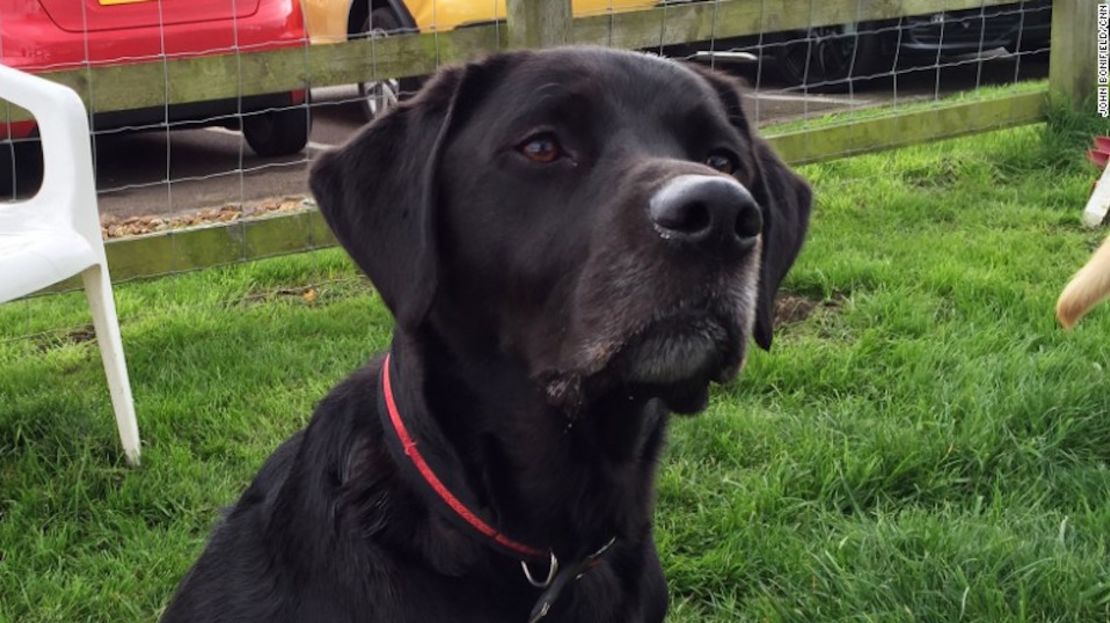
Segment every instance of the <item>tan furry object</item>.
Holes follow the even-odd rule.
[[[1058,300],[1056,308],[1057,319],[1065,329],[1070,329],[1087,313],[1110,294],[1110,238],[1107,238],[1065,287]]]

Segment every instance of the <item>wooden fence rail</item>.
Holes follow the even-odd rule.
[[[591,44],[630,49],[646,49],[837,24],[870,21],[1005,4],[1006,0],[739,0],[711,0],[566,20],[568,0],[509,0],[509,23],[460,28],[448,32],[413,34],[324,45],[308,45],[272,51],[238,51],[196,58],[163,58],[123,65],[97,66],[44,73],[46,77],[73,87],[94,112],[109,112],[368,81],[430,74],[441,64],[460,61],[508,47],[560,43]],[[1057,0],[1056,4],[1086,3],[1090,0]],[[11,120],[27,119],[26,113],[17,110]]]

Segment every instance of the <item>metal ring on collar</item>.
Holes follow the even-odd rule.
[[[548,575],[543,582],[537,582],[532,575],[526,561],[521,561],[521,566],[526,579],[531,585],[537,588],[547,588],[553,581],[558,571],[559,564],[554,552],[550,552],[550,563]]]

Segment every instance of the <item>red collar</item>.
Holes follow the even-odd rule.
[[[405,455],[430,489],[454,514],[457,518],[490,541],[495,547],[529,559],[540,560],[547,560],[549,555],[548,550],[530,546],[508,537],[485,521],[454,495],[450,489],[442,482],[423,455],[402,419],[394,398],[390,374],[390,355],[387,354],[382,365],[381,379],[386,408],[392,428],[399,440]]]
[[[458,495],[439,477],[429,461],[437,454],[433,445],[428,458],[421,451],[413,434],[406,425],[397,406],[391,381],[391,356],[387,354],[382,364],[380,380],[387,418],[393,435],[386,435],[387,443],[396,460],[417,473],[434,504],[444,508],[443,514],[459,527],[469,527],[473,533],[481,536],[491,547],[511,556],[524,558],[520,563],[527,581],[535,587],[543,590],[529,615],[528,622],[535,623],[546,616],[557,598],[570,583],[596,566],[617,540],[615,536],[598,550],[562,567],[550,548],[543,549],[524,544],[505,535],[479,516],[477,512],[461,500],[459,496],[467,497],[469,493],[463,481],[457,481]],[[532,576],[527,560],[548,562],[548,572],[545,580],[538,581]],[[441,453],[450,457],[449,450]],[[401,454],[409,460],[400,459]],[[442,472],[450,475],[452,470]]]

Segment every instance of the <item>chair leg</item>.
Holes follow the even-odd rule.
[[[126,458],[129,464],[138,466],[140,454],[139,435],[128,375],[110,281],[104,266],[97,264],[82,272],[84,287],[91,310],[98,344],[107,378],[118,429]]]

